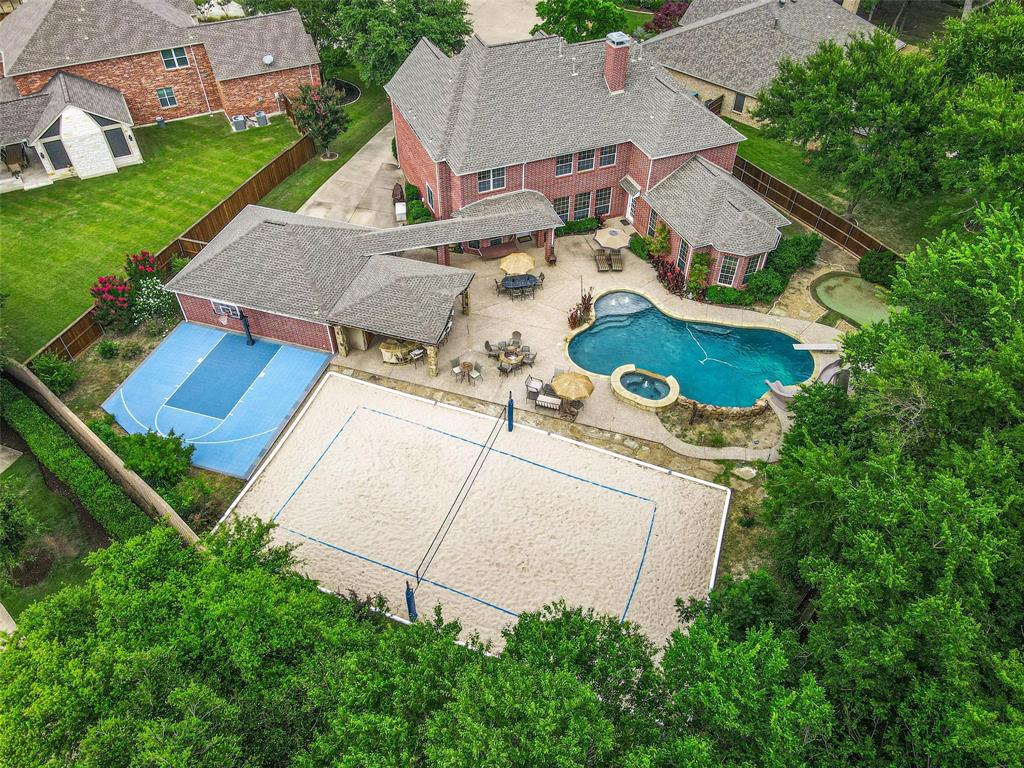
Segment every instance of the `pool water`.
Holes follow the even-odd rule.
[[[664,376],[672,375],[678,380],[681,396],[713,405],[739,407],[751,406],[768,390],[764,380],[778,380],[784,385],[801,383],[813,374],[814,363],[810,352],[793,350],[794,337],[775,331],[678,320],[664,314],[647,299],[631,292],[615,292],[600,297],[595,304],[596,323],[570,341],[568,352],[574,363],[594,373],[608,375],[618,366],[629,363]]]
[[[670,388],[666,382],[653,378],[641,373],[628,373],[621,376],[620,383],[627,391],[650,400],[660,400],[669,394]]]

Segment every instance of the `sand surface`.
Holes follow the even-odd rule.
[[[300,544],[302,570],[331,591],[384,594],[393,612],[405,617],[404,585],[418,572],[422,578],[415,597],[420,616],[429,616],[439,602],[447,619],[459,619],[467,632],[476,630],[500,647],[500,630],[520,613],[559,599],[637,622],[659,644],[677,627],[674,599],[706,595],[715,563],[727,491],[723,488],[647,466],[523,426],[510,433],[491,418],[422,400],[330,373],[308,406],[241,496],[234,511],[277,521],[277,539]],[[490,451],[482,449],[493,433]]]

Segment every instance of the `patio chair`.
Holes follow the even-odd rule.
[[[529,345],[524,345],[521,347],[521,351],[525,354],[530,353],[531,349]]]
[[[511,339],[511,346],[517,347],[521,347],[522,334],[518,331],[513,331]]]
[[[533,400],[535,401],[542,391],[544,385],[543,381],[530,375],[528,376],[525,384],[527,392],[527,400]]]
[[[610,253],[610,263],[611,271],[616,272],[623,272],[623,260],[620,252],[614,251]]]
[[[409,352],[409,360],[413,363],[414,367],[425,360],[426,352],[423,347],[418,347]]]
[[[489,340],[485,340],[485,350],[488,356],[489,357],[498,358],[501,353],[501,349],[498,347],[491,347]]]
[[[532,299],[535,298],[535,286],[528,286],[523,289],[523,293],[524,297],[528,297]]]
[[[510,365],[504,362],[498,362],[498,369],[499,375],[504,376],[508,376],[512,369]]]
[[[510,296],[513,301],[523,296],[523,290],[520,288],[514,288],[509,291]]]
[[[451,373],[457,380],[461,380],[463,376],[463,372],[461,366],[461,362],[459,358],[455,358],[450,360]]]
[[[608,272],[611,268],[611,264],[608,258],[606,249],[600,248],[595,251],[594,257],[598,273],[599,272]]]
[[[496,295],[499,295],[504,292],[504,289],[500,282],[496,279],[494,279],[495,289]]]
[[[482,372],[481,367],[479,363],[474,363],[473,369],[469,374],[469,379],[471,384],[475,381],[482,379]]]
[[[543,289],[544,286],[545,276],[544,272],[540,272],[537,277],[537,287]]]
[[[537,354],[535,353],[526,353],[522,362],[523,365],[533,366],[535,362]]]

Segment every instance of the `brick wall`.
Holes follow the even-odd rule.
[[[165,69],[160,52],[154,52],[90,63],[16,76],[15,82],[20,93],[25,95],[39,91],[58,71],[64,71],[122,91],[136,125],[151,123],[160,116],[170,120],[219,110],[223,108],[206,52],[202,44],[187,47],[190,66],[174,70]],[[162,108],[156,95],[156,90],[163,87],[173,87],[177,107]]]
[[[757,100],[750,96],[746,97],[742,113],[733,112],[736,92],[728,88],[675,71],[669,70],[674,77],[688,90],[696,91],[702,101],[713,100],[723,95],[722,114],[745,124],[757,126],[758,122],[749,114],[757,105]]]
[[[439,169],[422,145],[409,123],[392,102],[392,112],[395,125],[396,141],[399,164],[408,182],[420,189],[425,205],[427,200],[426,187],[428,183],[433,190],[435,202],[434,218],[444,218],[450,215],[453,209],[451,205],[451,189],[446,179],[442,179],[441,189],[438,189]],[[448,173],[447,164],[442,164],[447,178]]]
[[[248,318],[251,332],[254,337],[271,339],[291,344],[313,348],[329,352],[335,352],[334,340],[328,325],[283,316],[243,307],[241,309]],[[177,293],[186,320],[244,333],[241,321],[233,318],[227,318],[227,325],[222,324],[222,317],[214,313],[209,300]]]
[[[320,82],[319,68],[315,66],[305,67],[294,68],[217,82],[220,100],[227,115],[243,114],[251,116],[255,111],[262,110],[268,113],[278,112],[279,108],[275,98],[275,93],[283,93],[294,99],[298,97],[301,85],[319,86]]]

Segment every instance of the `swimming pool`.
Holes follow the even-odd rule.
[[[682,396],[712,405],[739,407],[751,406],[768,390],[764,380],[778,380],[783,384],[798,384],[809,378],[815,368],[810,352],[793,350],[794,338],[778,331],[679,320],[666,315],[645,298],[630,292],[622,291],[602,295],[595,303],[596,321],[569,342],[568,353],[574,363],[591,372],[607,375],[620,365],[631,363],[637,367],[677,378]]]

